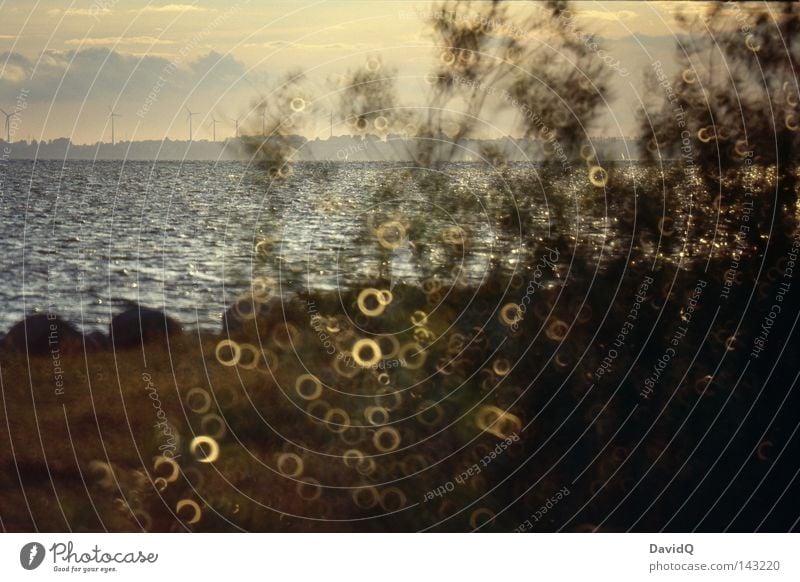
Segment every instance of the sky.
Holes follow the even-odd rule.
[[[233,135],[236,118],[244,132],[260,123],[252,105],[287,71],[303,69],[316,98],[315,121],[306,131],[307,137],[328,136],[332,79],[376,56],[399,70],[401,100],[410,104],[420,100],[436,50],[418,15],[430,12],[432,3],[425,1],[183,0],[0,0],[0,109],[19,112],[13,140],[71,138],[74,143],[111,142],[110,110],[114,110],[116,139],[188,139],[188,108],[199,114],[193,117],[194,139],[211,139],[214,118],[219,140]],[[704,2],[586,2],[573,3],[577,22],[606,41],[609,51],[631,74],[613,76],[613,96],[600,126],[592,130],[599,135],[629,135],[635,131],[635,103],[641,87],[641,73],[654,59],[671,60],[677,28],[674,17],[677,11],[703,11]],[[345,127],[336,127],[333,133],[346,133]]]

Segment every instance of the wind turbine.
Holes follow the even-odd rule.
[[[192,118],[194,115],[198,115],[200,113],[192,112],[188,107],[185,107],[188,115],[189,127],[189,141],[191,142],[193,141],[192,122]]]
[[[0,110],[5,117],[6,140],[6,142],[10,144],[10,118],[11,118],[13,114],[8,114],[5,110],[1,109]]]
[[[110,116],[112,128],[112,146],[116,145],[115,144],[115,118],[117,117],[121,117],[121,114],[116,114],[110,106],[109,108]]]
[[[239,136],[239,124],[240,118],[232,118],[233,122],[234,120],[235,128],[235,136],[238,140]]]
[[[212,142],[216,142],[216,125],[218,122],[212,114],[211,118],[212,124]]]

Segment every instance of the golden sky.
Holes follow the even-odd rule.
[[[417,15],[431,11],[431,1],[200,0],[193,2],[126,0],[0,0],[0,105],[8,111],[25,88],[28,102],[18,139],[48,139],[69,135],[76,144],[110,140],[109,106],[122,115],[117,121],[117,139],[187,139],[184,106],[200,113],[195,132],[196,140],[211,137],[211,115],[219,118],[218,137],[233,134],[233,118],[246,118],[254,97],[283,72],[299,67],[322,92],[325,80],[376,55],[396,67],[404,78],[403,97],[413,99],[432,60],[433,46]],[[673,17],[676,10],[704,10],[705,3],[667,2],[588,2],[573,4],[580,23],[610,42],[610,50],[629,60],[632,68],[669,52],[676,29]],[[178,66],[158,88],[158,98],[147,100],[169,62]],[[619,107],[624,123],[630,122],[630,106]],[[534,10],[537,4],[519,2],[514,9]]]

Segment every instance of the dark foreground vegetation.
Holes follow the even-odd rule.
[[[687,68],[673,79],[652,72],[652,91],[641,121],[651,167],[647,180],[632,182],[613,166],[601,167],[584,130],[598,114],[609,70],[577,33],[563,2],[547,2],[551,20],[509,21],[507,2],[442,4],[429,18],[443,51],[430,78],[432,107],[420,115],[397,104],[392,75],[374,58],[342,85],[342,118],[363,134],[401,124],[418,139],[415,179],[434,202],[447,204],[448,181],[434,177],[491,112],[481,81],[497,87],[526,109],[521,133],[549,143],[554,164],[574,163],[586,174],[579,196],[559,202],[534,171],[525,179],[508,175],[502,154],[480,152],[504,189],[523,194],[529,207],[542,197],[554,214],[546,233],[510,204],[497,223],[501,241],[515,241],[516,268],[508,269],[502,252],[478,285],[464,282],[456,265],[473,255],[469,233],[457,225],[436,235],[451,251],[430,268],[421,286],[393,285],[387,273],[340,292],[281,295],[266,273],[232,306],[218,335],[186,331],[159,312],[128,311],[105,335],[84,336],[70,324],[41,315],[8,332],[0,352],[3,403],[0,430],[9,443],[0,448],[0,516],[5,530],[404,531],[417,529],[504,531],[686,531],[782,531],[798,529],[798,288],[798,11],[796,3],[777,3],[772,14],[748,12],[746,35],[720,6],[686,28],[716,42],[680,46]],[[301,111],[302,76],[291,76],[262,107],[275,120],[270,142],[252,143],[253,158],[276,180],[291,166],[291,148],[274,145],[304,122],[300,112],[286,125],[279,110]],[[365,237],[383,259],[408,238],[421,254],[420,225],[403,222],[397,182],[388,181],[375,194],[385,218],[365,224]],[[596,248],[575,234],[566,211],[580,203],[602,210],[609,222],[609,246],[599,262]],[[546,32],[561,58],[523,41],[519,31]],[[451,120],[443,112],[457,99],[468,114]]]

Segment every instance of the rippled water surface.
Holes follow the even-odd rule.
[[[513,270],[519,246],[548,233],[546,194],[557,186],[542,183],[524,204],[511,199],[492,170],[468,163],[448,167],[449,196],[424,196],[417,181],[403,179],[403,166],[398,164],[297,164],[288,180],[272,184],[263,174],[240,163],[189,163],[15,161],[5,165],[6,183],[0,215],[4,233],[0,242],[2,318],[0,329],[6,330],[26,313],[51,310],[89,329],[103,329],[128,300],[163,308],[187,325],[217,330],[223,313],[234,297],[244,290],[255,273],[276,275],[285,292],[305,288],[331,288],[387,272],[396,281],[415,282],[432,264],[449,269],[451,259],[438,236],[445,228],[457,226],[470,234],[472,251],[458,260],[467,277],[478,281],[494,260]],[[369,235],[380,221],[396,219],[409,226],[409,243],[387,253]],[[508,228],[497,229],[508,220],[509,208],[530,215],[534,228],[508,240]],[[602,221],[585,217],[574,225],[592,236],[602,236]],[[569,189],[568,177],[557,188]]]

